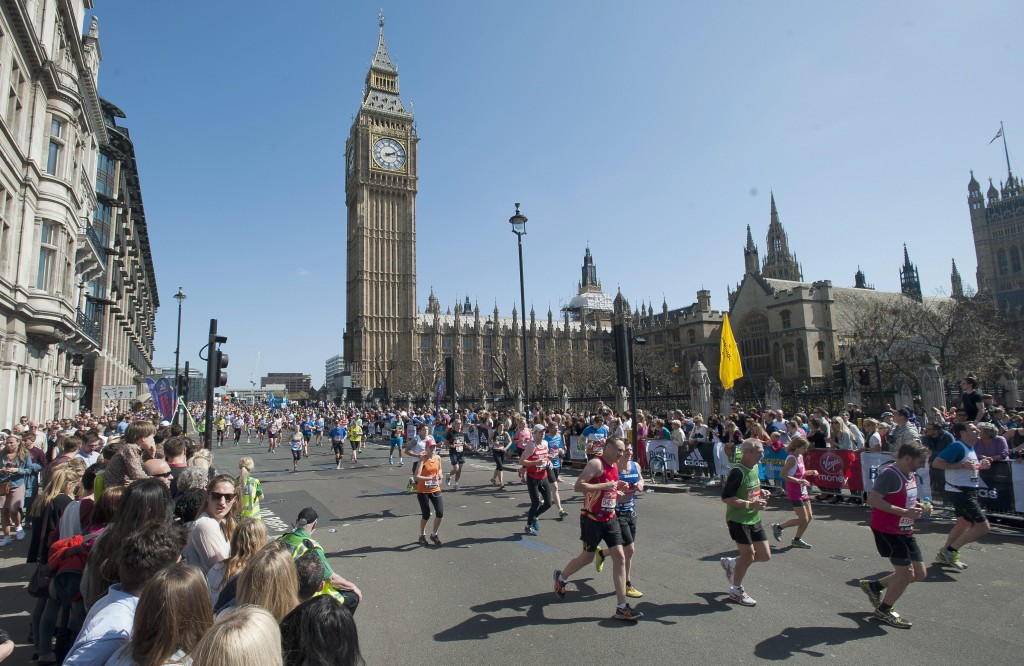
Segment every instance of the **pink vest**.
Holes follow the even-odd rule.
[[[913,534],[913,519],[882,511],[876,509],[872,509],[870,520],[870,526],[880,532],[892,534]],[[912,472],[907,478],[895,465],[889,467],[898,474],[903,481],[901,487],[898,491],[884,496],[884,500],[895,506],[910,509],[916,506],[918,496],[916,478]]]

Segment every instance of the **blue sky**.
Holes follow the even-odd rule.
[[[414,105],[419,134],[418,299],[422,310],[431,286],[445,307],[468,296],[489,313],[496,301],[506,315],[518,301],[517,254],[508,219],[517,200],[530,220],[524,243],[527,303],[542,317],[575,294],[584,247],[589,241],[605,291],[674,308],[691,304],[701,286],[711,290],[713,307],[726,308],[726,287],[741,280],[746,224],[764,253],[771,190],[806,279],[851,286],[858,265],[878,289],[897,290],[904,241],[919,268],[924,292],[948,291],[951,258],[972,287],[976,265],[965,195],[971,168],[984,186],[1007,175],[1002,145],[987,143],[1005,120],[1011,159],[1024,138],[1024,126],[1014,114],[1024,95],[1012,75],[1021,59],[1018,30],[1024,6],[1016,2],[703,3],[579,1],[568,2],[391,2],[385,5],[387,44],[400,73],[402,99]],[[240,387],[268,372],[306,371],[322,384],[325,358],[340,352],[345,316],[344,143],[376,44],[378,3],[352,1],[156,3],[95,0],[101,38],[100,94],[124,110],[134,140],[162,307],[158,313],[155,364],[173,366],[177,310],[173,295],[183,286],[182,359],[196,364],[212,317],[228,340],[230,385]]]

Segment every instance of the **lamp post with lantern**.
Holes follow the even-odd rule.
[[[179,373],[181,325],[182,303],[187,297],[183,292],[183,288],[179,286],[178,293],[173,296],[178,302],[177,335],[175,355],[175,396],[178,401],[175,407],[174,422],[178,423],[180,412],[180,395],[182,391],[182,383]]]
[[[523,384],[525,410],[528,416],[530,409],[529,379],[528,374],[527,338],[525,320],[526,315],[525,304],[525,294],[523,260],[522,238],[526,233],[526,223],[528,218],[520,212],[520,203],[516,202],[515,207],[515,214],[509,219],[513,233],[517,234],[518,244],[520,288],[521,294],[521,310],[522,314],[521,327],[523,367]]]

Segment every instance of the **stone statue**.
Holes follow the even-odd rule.
[[[766,402],[770,410],[776,411],[781,409],[781,387],[774,377],[770,377],[767,383],[766,392]]]
[[[918,379],[921,390],[921,400],[924,411],[929,422],[935,422],[934,409],[945,410],[944,387],[939,363],[931,353],[924,353],[918,371]]]
[[[713,403],[711,389],[711,381],[706,367],[702,362],[696,361],[691,369],[691,405],[692,409],[695,414],[701,414],[706,421],[710,418]]]

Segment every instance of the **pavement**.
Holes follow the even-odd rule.
[[[913,584],[896,607],[915,627],[900,631],[872,620],[871,606],[857,585],[857,579],[882,577],[892,569],[876,552],[867,524],[868,510],[858,506],[815,504],[816,518],[804,538],[815,548],[798,551],[772,541],[772,561],[751,566],[744,585],[759,604],[752,609],[730,602],[719,558],[737,554],[725,526],[719,488],[694,487],[687,493],[644,493],[638,501],[639,532],[632,581],[645,597],[631,602],[646,616],[636,624],[615,620],[610,563],[601,575],[590,566],[572,577],[564,601],[552,593],[552,573],[580,551],[578,515],[581,500],[571,490],[576,471],[569,471],[560,492],[570,516],[560,521],[554,508],[542,517],[539,537],[523,536],[529,496],[513,470],[505,479],[518,481],[501,492],[489,484],[493,463],[482,457],[468,456],[460,493],[445,488],[441,547],[417,545],[419,513],[415,497],[404,492],[410,467],[389,466],[386,444],[370,442],[358,465],[335,470],[330,447],[313,447],[296,474],[285,446],[272,455],[256,443],[214,449],[216,468],[235,473],[240,455],[252,455],[266,495],[262,513],[272,535],[286,532],[300,509],[312,505],[321,515],[316,535],[336,571],[358,584],[365,596],[356,616],[366,664],[524,664],[544,660],[598,663],[640,659],[653,664],[686,662],[743,664],[790,660],[794,663],[865,664],[972,662],[990,665],[1020,663],[1022,647],[1024,532],[997,527],[986,539],[961,551],[970,569],[960,573],[929,564],[927,581]],[[24,562],[28,539],[0,551],[0,623],[19,643],[25,640],[31,601],[22,590],[31,570]],[[918,540],[929,563],[953,524],[948,520],[918,521]],[[765,527],[793,516],[785,500],[775,499],[764,517]],[[31,649],[19,646],[9,664],[27,664]]]

